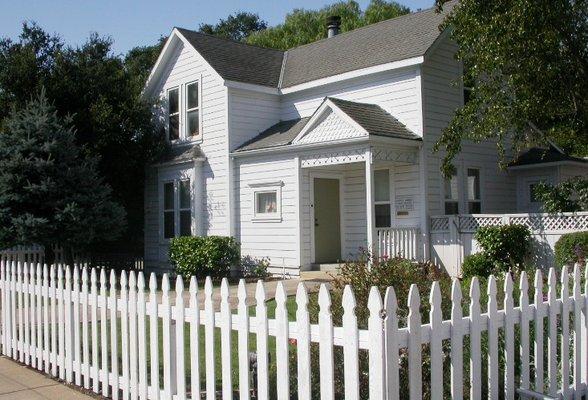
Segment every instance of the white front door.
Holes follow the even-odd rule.
[[[341,240],[340,217],[340,184],[339,179],[327,178],[319,178],[315,177],[313,181],[314,201],[314,245],[315,263],[333,263],[338,262],[341,258]]]

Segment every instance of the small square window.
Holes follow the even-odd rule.
[[[253,207],[252,214],[253,214],[252,221],[272,221],[277,222],[281,221],[281,190],[282,182],[275,182],[277,183],[259,184],[252,184],[249,186],[253,188]]]
[[[256,214],[277,214],[277,191],[271,191],[269,192],[256,192]]]

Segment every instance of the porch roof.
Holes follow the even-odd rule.
[[[364,129],[370,135],[413,140],[422,140],[419,136],[410,130],[393,116],[376,104],[360,103],[328,97],[323,102],[329,101]],[[264,131],[235,150],[237,152],[272,148],[290,145],[307,124],[313,117],[307,117],[285,121],[281,121]]]

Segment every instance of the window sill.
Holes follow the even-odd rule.
[[[256,223],[267,222],[274,223],[278,223],[282,222],[282,218],[281,216],[263,217],[259,216],[251,219],[252,222]]]

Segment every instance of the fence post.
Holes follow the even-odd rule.
[[[459,235],[459,215],[448,215],[449,235],[449,243],[450,251],[454,264],[450,266],[454,268],[455,273],[454,276],[459,276],[461,272],[461,258],[462,248]]]

